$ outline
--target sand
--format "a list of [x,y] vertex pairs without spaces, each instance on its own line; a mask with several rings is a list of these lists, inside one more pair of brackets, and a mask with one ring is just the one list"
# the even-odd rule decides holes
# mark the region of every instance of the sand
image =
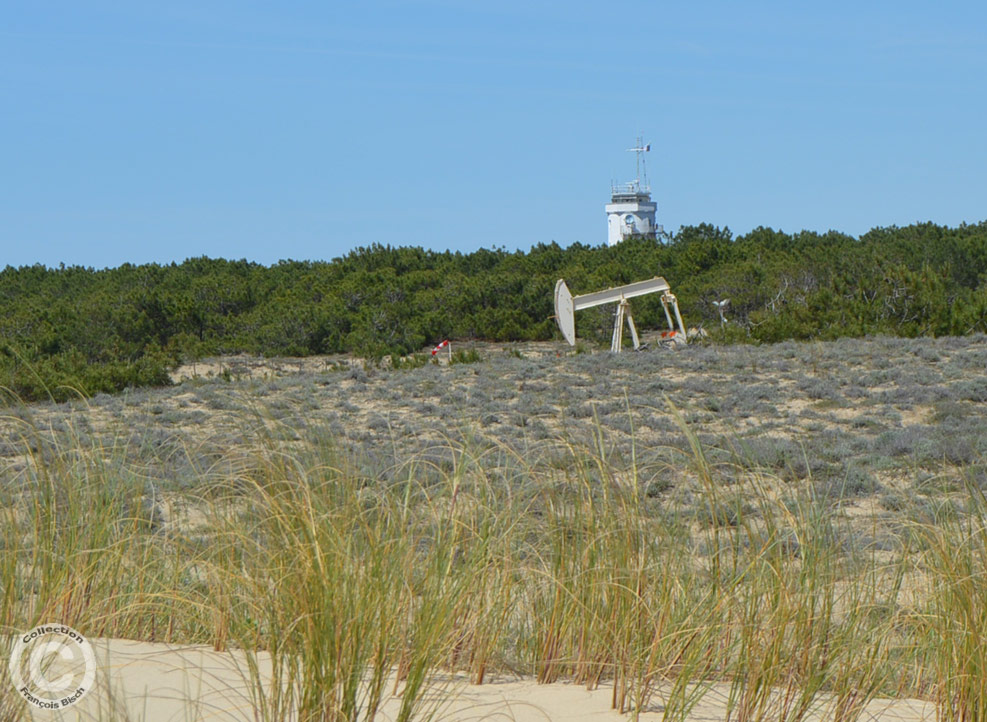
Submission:
[[[76,704],[57,712],[31,710],[31,720],[144,720],[148,722],[184,722],[193,720],[242,721],[255,720],[245,657],[239,653],[218,653],[208,646],[178,646],[115,639],[93,640],[98,667],[96,688]],[[444,681],[445,689],[427,699],[427,708],[437,710],[434,719],[465,722],[476,720],[535,722],[562,720],[608,721],[629,720],[631,715],[621,715],[610,708],[612,689],[605,684],[593,691],[571,684],[538,685],[532,679],[497,679],[479,686],[469,685],[464,677],[451,676]],[[874,700],[861,719],[913,722],[936,719],[933,704],[918,700]],[[714,684],[689,716],[691,722],[712,722],[726,719],[727,684]],[[658,693],[640,716],[642,720],[661,720],[662,714],[661,697]],[[400,704],[400,697],[388,697],[378,720],[395,720]],[[826,719],[824,711],[811,719]],[[262,672],[266,660],[262,657],[260,661]]]

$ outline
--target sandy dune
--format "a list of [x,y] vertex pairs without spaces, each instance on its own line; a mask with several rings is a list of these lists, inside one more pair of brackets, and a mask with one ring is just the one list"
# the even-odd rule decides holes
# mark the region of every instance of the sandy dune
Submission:
[[[99,663],[96,689],[78,703],[58,712],[32,710],[31,720],[140,720],[159,722],[184,722],[194,720],[243,721],[255,720],[245,657],[237,653],[218,653],[208,646],[173,646],[123,640],[96,640],[94,645]],[[489,720],[535,722],[554,720],[629,720],[631,715],[621,715],[610,708],[611,689],[605,685],[593,691],[571,684],[538,685],[532,680],[497,680],[477,686],[467,684],[465,678],[452,677],[444,691],[426,702],[426,708],[436,712],[434,719],[456,721]],[[930,702],[907,700],[876,700],[868,708],[862,720],[901,721],[933,720],[936,712]],[[698,722],[725,721],[728,686],[718,683],[707,692],[688,719]],[[639,719],[660,721],[662,714],[661,696],[657,694]],[[394,720],[399,709],[400,698],[390,696],[379,719]],[[820,710],[812,719],[825,719],[825,710]]]

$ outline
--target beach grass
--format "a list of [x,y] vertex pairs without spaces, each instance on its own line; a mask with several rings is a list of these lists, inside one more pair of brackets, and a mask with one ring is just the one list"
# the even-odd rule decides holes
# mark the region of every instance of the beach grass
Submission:
[[[878,695],[934,699],[943,720],[987,719],[987,532],[983,491],[973,482],[954,493],[952,514],[931,513],[924,499],[898,499],[898,534],[879,545],[842,512],[847,496],[819,489],[810,472],[799,478],[744,457],[743,446],[711,450],[671,402],[665,410],[688,443],[669,455],[692,482],[691,504],[649,492],[639,447],[621,453],[598,422],[588,437],[559,435],[529,439],[521,449],[468,424],[416,455],[379,449],[372,463],[341,444],[332,429],[313,424],[301,431],[258,411],[240,443],[220,463],[202,464],[197,449],[182,442],[172,453],[185,454],[192,478],[166,491],[144,477],[128,436],[99,440],[80,431],[56,434],[25,421],[15,442],[25,463],[5,478],[0,564],[0,619],[5,637],[53,619],[95,636],[210,645],[244,652],[256,720],[373,720],[387,697],[400,697],[399,720],[436,718],[457,684],[483,684],[493,675],[531,675],[541,683],[613,684],[612,706],[633,719],[647,712],[666,720],[684,720],[716,681],[729,683],[728,718],[733,722],[808,720],[814,713],[853,722]],[[4,696],[0,719],[16,720],[25,713],[14,696]]]

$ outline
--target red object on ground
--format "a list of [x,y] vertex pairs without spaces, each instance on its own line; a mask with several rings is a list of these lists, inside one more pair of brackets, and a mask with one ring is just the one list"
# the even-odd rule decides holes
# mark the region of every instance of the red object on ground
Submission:
[[434,356],[442,349],[448,346],[450,341],[444,340],[439,344],[431,350],[431,355]]

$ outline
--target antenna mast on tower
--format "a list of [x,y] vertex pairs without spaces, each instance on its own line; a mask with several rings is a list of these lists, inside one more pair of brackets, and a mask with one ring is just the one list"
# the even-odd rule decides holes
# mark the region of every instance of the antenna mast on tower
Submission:
[[647,176],[645,160],[642,154],[650,151],[650,144],[644,144],[642,135],[636,139],[636,147],[630,149],[626,149],[627,152],[636,152],[636,170],[635,189],[640,192],[641,188],[641,182],[642,168],[644,168],[644,188],[650,192]]

